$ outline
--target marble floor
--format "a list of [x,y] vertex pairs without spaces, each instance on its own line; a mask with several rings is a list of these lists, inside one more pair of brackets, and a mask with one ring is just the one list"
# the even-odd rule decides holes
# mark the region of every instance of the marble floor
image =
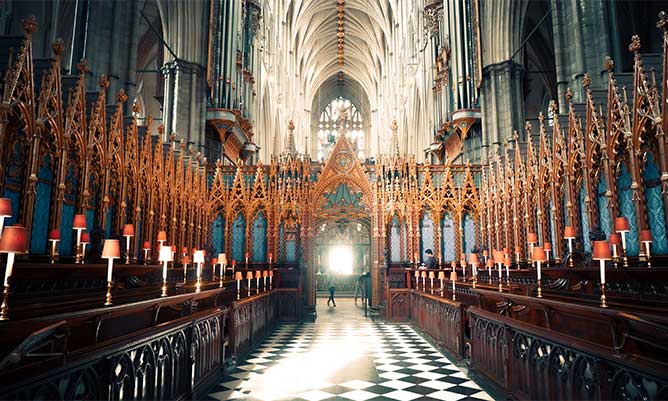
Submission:
[[363,307],[354,305],[352,297],[337,299],[337,307],[327,307],[326,298],[318,298],[318,317],[315,323],[283,324],[278,328],[211,391],[207,400],[306,400],[310,401],[333,400],[363,401],[368,400],[465,400],[494,400],[447,358],[433,347],[408,325],[388,324],[373,322],[363,315]]

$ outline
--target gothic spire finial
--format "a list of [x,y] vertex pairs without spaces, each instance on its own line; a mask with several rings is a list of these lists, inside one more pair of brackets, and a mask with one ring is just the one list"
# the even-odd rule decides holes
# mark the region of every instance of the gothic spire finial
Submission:
[[399,156],[399,144],[398,135],[397,130],[398,132],[398,127],[396,119],[393,119],[391,126],[392,133],[393,151],[393,152],[395,156]]

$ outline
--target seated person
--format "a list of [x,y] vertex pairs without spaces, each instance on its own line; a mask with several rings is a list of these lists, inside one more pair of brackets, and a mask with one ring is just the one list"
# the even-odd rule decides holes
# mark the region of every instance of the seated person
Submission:
[[433,255],[433,251],[430,249],[425,250],[426,258],[424,264],[428,269],[437,269],[438,267],[437,261]]

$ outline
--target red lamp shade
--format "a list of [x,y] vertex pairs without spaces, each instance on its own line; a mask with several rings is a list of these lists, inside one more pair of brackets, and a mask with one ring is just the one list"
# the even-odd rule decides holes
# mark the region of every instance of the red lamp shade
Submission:
[[264,278],[268,277],[268,273],[265,269],[263,272],[262,270],[262,277]]
[[247,251],[245,254],[245,258],[248,259],[249,258],[249,254]]
[[521,247],[517,246],[515,248],[515,253],[520,253],[521,251]]
[[167,239],[166,232],[164,231],[159,231],[157,238],[158,241],[166,241]]
[[479,262],[478,255],[477,253],[473,253],[469,255],[469,260],[471,264],[478,264]]
[[115,259],[120,258],[120,248],[119,241],[114,239],[105,239],[102,252],[102,258],[109,259]]
[[232,260],[231,262],[232,266],[236,266],[236,260]]
[[619,233],[611,233],[609,237],[609,244],[612,245],[620,245],[621,243],[621,237]]
[[533,252],[532,259],[535,261],[543,262],[546,260],[546,256],[545,251],[542,247],[535,247],[533,248]]
[[545,251],[549,251],[553,250],[551,248],[551,243],[549,242],[545,242],[543,247]]
[[610,247],[608,241],[593,241],[593,245],[592,260],[611,260],[611,252]]
[[256,271],[255,274],[255,278],[261,278],[261,273],[260,271]]
[[87,244],[90,243],[90,234],[88,233],[82,233],[81,236],[81,243]]
[[483,256],[486,257],[489,255],[487,250],[483,250]]
[[150,243],[149,241],[145,241],[143,244],[143,249],[145,250],[149,250],[150,248]]
[[503,249],[503,253],[504,255],[508,255],[509,253],[509,248],[505,247]]
[[58,229],[51,229],[49,233],[48,239],[53,241],[58,240],[60,240],[60,230]]
[[505,257],[507,258],[504,258],[504,264],[505,266],[509,266],[511,265],[511,261],[509,257]]
[[27,235],[24,227],[19,225],[13,225],[5,228],[0,239],[0,253],[25,253],[27,250]]
[[269,270],[269,277],[273,277],[274,275],[274,273],[272,269],[270,272]]
[[492,259],[491,258],[487,260],[486,266],[489,267],[493,267],[494,263]]
[[564,238],[567,239],[573,239],[576,237],[575,232],[575,228],[572,226],[566,226],[564,230]]
[[235,280],[239,281],[242,280],[242,272],[237,271],[235,274]]
[[494,255],[495,263],[503,263],[503,258],[504,256],[502,251],[494,251]]
[[175,253],[177,249],[178,248],[174,245],[172,245],[170,249],[172,251],[170,252],[174,252]]
[[527,234],[527,242],[530,243],[536,244],[537,242],[537,234],[532,232]]
[[643,242],[652,242],[652,234],[650,230],[644,229],[640,231],[640,241]]
[[12,213],[11,200],[7,198],[0,198],[0,217],[11,217]]
[[212,260],[212,264],[214,265],[218,264],[218,260],[217,258],[213,258]]
[[187,255],[186,255],[182,257],[181,262],[184,265],[190,264],[190,257]]
[[268,256],[269,260],[270,258],[271,260],[273,255],[272,252],[269,252],[267,256]]
[[74,218],[73,225],[73,229],[77,230],[84,230],[87,228],[86,225],[86,216],[83,214],[76,214]]
[[123,228],[122,235],[125,236],[133,236],[135,235],[134,230],[134,228],[132,224],[125,224]]
[[615,224],[614,224],[616,233],[617,232],[629,232],[630,230],[630,226],[627,218],[625,217],[617,217],[615,220]]
[[187,254],[188,252],[188,248],[186,247],[182,247],[182,252],[183,254]]
[[253,278],[253,273],[252,271],[248,271],[246,274],[246,279],[250,280],[251,279]]
[[451,267],[454,268],[456,268],[457,264],[455,261],[452,261],[451,263]]

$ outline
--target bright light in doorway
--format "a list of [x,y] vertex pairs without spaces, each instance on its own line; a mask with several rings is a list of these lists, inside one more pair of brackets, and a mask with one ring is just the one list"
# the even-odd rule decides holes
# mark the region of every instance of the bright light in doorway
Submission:
[[339,245],[334,247],[330,250],[329,257],[329,264],[330,272],[335,274],[346,275],[352,275],[353,271],[353,259],[352,250],[350,246],[343,246]]

